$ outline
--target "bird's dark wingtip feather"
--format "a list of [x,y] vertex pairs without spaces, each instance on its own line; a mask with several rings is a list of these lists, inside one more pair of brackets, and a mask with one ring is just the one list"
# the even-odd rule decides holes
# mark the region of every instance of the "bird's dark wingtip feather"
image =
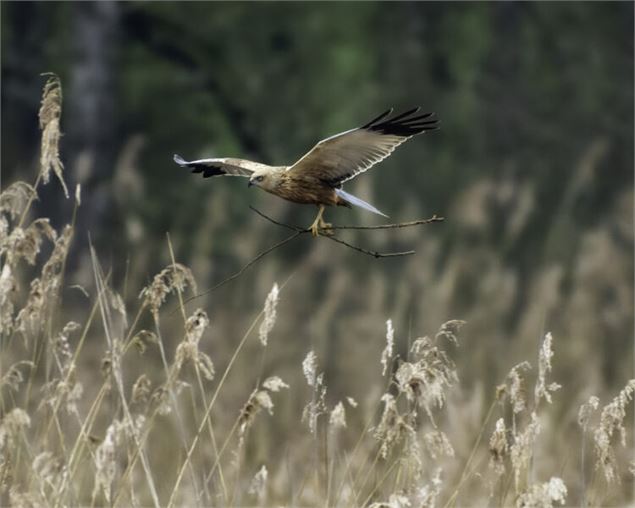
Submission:
[[[413,114],[418,112],[420,110],[420,106],[418,106],[414,108],[400,114],[390,119],[390,122],[395,122],[402,119],[402,118],[407,117]],[[407,120],[409,121],[413,119],[419,117],[412,117]]]
[[215,176],[224,175],[226,174],[226,172],[222,170],[220,166],[206,166],[203,172],[203,178],[207,178]]
[[221,166],[211,166],[206,164],[194,163],[186,161],[178,154],[174,154],[173,158],[176,163],[182,167],[185,167],[191,169],[191,173],[196,174],[202,173],[203,178],[208,178],[214,176],[223,175],[227,173],[223,170]]
[[371,126],[379,121],[389,115],[393,112],[393,108],[390,108],[384,112],[360,128],[362,129],[366,129],[371,127]]
[[208,178],[212,177],[226,174],[226,172],[222,170],[220,166],[208,166],[200,164],[191,165],[192,171],[193,174],[197,174],[202,173],[203,178]]
[[375,132],[383,134],[407,137],[429,130],[434,130],[437,126],[437,120],[434,113],[425,113],[420,115],[416,115],[421,108],[417,107],[400,114],[392,118],[389,118],[381,122],[378,120],[382,120],[386,117],[385,113],[362,128]]

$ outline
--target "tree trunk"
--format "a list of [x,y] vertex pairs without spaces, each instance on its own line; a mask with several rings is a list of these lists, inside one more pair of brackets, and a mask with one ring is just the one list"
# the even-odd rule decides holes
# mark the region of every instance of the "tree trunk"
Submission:
[[85,246],[87,231],[98,245],[103,244],[109,238],[116,238],[117,221],[110,187],[113,175],[118,143],[116,132],[117,121],[115,68],[119,35],[118,26],[118,3],[110,1],[73,3],[73,55],[70,72],[70,82],[65,94],[67,113],[65,126],[67,134],[66,149],[70,182],[81,183],[83,200],[78,219],[78,242],[81,249]]

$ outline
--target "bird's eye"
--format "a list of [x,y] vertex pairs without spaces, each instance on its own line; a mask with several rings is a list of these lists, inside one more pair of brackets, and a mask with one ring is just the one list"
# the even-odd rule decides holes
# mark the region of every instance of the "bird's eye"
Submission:
[[264,180],[264,176],[258,176],[256,179],[256,181],[260,182]]

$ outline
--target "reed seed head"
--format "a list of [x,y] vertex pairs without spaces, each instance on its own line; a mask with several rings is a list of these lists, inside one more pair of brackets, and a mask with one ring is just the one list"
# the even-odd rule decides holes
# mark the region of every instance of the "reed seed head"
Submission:
[[526,392],[524,386],[524,379],[522,373],[524,371],[531,370],[531,366],[527,360],[518,364],[511,369],[506,379],[507,391],[511,402],[513,413],[517,414],[523,411],[526,407]]
[[552,508],[554,503],[558,503],[564,505],[566,501],[567,489],[562,479],[553,476],[548,482],[533,485],[518,497],[516,504],[517,508]]
[[595,443],[596,461],[596,467],[602,470],[607,483],[615,483],[619,482],[618,470],[613,445],[618,438],[622,446],[626,446],[626,431],[624,425],[624,420],[626,416],[626,407],[633,398],[635,391],[635,379],[631,379],[621,392],[608,404],[603,408],[600,417],[600,421],[593,434]]
[[547,333],[541,346],[539,353],[538,369],[539,369],[537,381],[535,385],[534,398],[534,404],[536,408],[539,403],[541,398],[546,400],[548,403],[552,403],[551,392],[555,391],[561,388],[561,385],[554,383],[547,384],[547,376],[552,370],[551,360],[553,356],[552,341],[552,337],[551,333]]
[[490,438],[489,445],[490,459],[489,466],[494,472],[497,477],[502,476],[505,472],[505,461],[508,457],[509,447],[507,436],[507,431],[503,417],[496,420],[495,429]]
[[302,364],[303,373],[306,379],[308,385],[312,387],[315,386],[317,373],[317,358],[315,353],[312,349],[307,355],[303,361]]
[[66,197],[69,197],[68,190],[63,178],[63,165],[59,156],[59,141],[61,136],[60,127],[60,120],[62,108],[62,89],[59,77],[50,73],[44,88],[39,113],[39,122],[42,133],[41,138],[40,173],[43,183],[48,183],[51,170],[55,173],[63,188]]
[[263,347],[267,345],[269,334],[275,325],[277,313],[277,306],[279,298],[279,291],[277,283],[274,284],[266,299],[264,309],[264,318],[259,329],[259,339]]
[[385,376],[392,361],[393,356],[394,338],[394,331],[392,323],[390,319],[386,321],[386,347],[382,352],[380,362],[382,366],[382,376]]
[[197,293],[196,282],[190,269],[179,263],[174,263],[165,268],[155,276],[151,284],[143,289],[139,296],[143,300],[143,304],[149,306],[154,316],[158,317],[159,310],[169,294],[175,291],[182,293],[189,284],[192,292]]
[[346,414],[344,406],[341,400],[333,409],[330,414],[329,423],[329,428],[334,431],[340,428],[346,428]]
[[258,501],[258,505],[262,506],[266,505],[267,481],[268,476],[268,472],[266,466],[262,465],[251,481],[248,489],[248,493],[255,496]]
[[23,212],[28,203],[36,199],[37,199],[37,192],[33,186],[23,181],[19,181],[12,184],[3,191],[0,195],[0,213],[8,215],[12,219],[19,217]]

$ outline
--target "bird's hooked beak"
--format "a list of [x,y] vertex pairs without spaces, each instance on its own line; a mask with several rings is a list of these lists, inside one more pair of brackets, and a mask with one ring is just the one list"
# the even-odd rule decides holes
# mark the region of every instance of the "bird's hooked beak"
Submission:
[[250,179],[248,182],[248,188],[254,185],[253,181]]

